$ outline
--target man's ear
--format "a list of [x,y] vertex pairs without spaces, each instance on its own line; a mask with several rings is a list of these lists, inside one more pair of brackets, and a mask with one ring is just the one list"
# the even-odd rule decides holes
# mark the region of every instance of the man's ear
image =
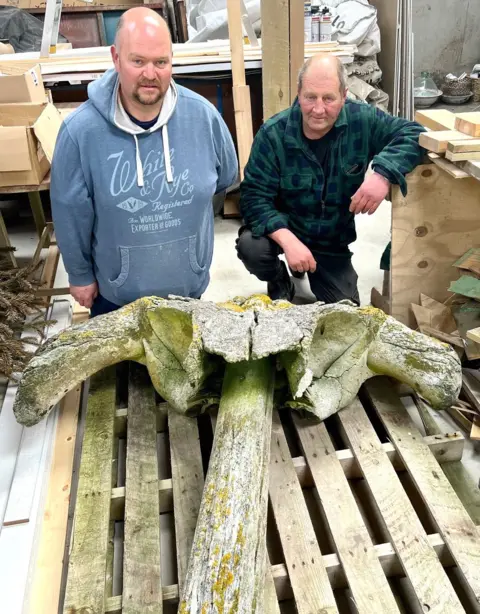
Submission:
[[117,71],[118,73],[118,65],[119,55],[115,45],[111,45],[110,49],[111,53],[112,60]]

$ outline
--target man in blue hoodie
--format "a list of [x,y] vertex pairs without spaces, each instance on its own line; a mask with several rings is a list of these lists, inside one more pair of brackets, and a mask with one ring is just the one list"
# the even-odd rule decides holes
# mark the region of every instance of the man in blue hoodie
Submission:
[[51,200],[56,236],[69,278],[71,295],[82,305],[91,309],[91,317],[110,311],[144,296],[166,296],[170,294],[199,298],[208,286],[214,239],[212,196],[234,184],[238,171],[237,157],[229,131],[216,109],[202,97],[174,83],[172,79],[172,44],[167,24],[157,13],[143,6],[125,12],[119,26],[112,56],[115,67],[88,87],[89,99],[66,119],[58,136],[51,172]]

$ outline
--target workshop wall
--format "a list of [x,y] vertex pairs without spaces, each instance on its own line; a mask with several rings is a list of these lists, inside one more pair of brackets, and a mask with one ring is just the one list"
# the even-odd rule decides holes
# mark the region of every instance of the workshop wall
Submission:
[[475,63],[480,63],[480,0],[413,0],[413,29],[415,36],[415,43],[414,66],[416,75],[426,70],[432,73],[434,77],[441,78],[450,72],[471,71]]

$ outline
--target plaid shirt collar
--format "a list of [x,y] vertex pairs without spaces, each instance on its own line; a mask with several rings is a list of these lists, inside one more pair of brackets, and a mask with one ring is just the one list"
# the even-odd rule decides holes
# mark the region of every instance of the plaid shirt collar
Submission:
[[[305,149],[305,142],[303,138],[302,115],[299,103],[297,97],[291,107],[288,116],[285,132],[285,144],[288,149]],[[347,113],[344,105],[341,110],[339,115],[334,125],[334,130],[343,129],[347,124]]]

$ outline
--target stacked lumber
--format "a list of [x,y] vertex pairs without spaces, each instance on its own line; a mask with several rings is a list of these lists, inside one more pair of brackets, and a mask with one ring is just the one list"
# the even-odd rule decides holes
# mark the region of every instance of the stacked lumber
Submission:
[[429,151],[428,157],[446,172],[457,179],[473,177],[480,180],[480,112],[472,112],[455,114],[447,110],[430,110],[426,111],[416,111],[415,120],[430,130],[421,135],[419,141],[421,146]]
[[[70,73],[101,73],[113,67],[109,47],[95,47],[93,48],[77,49],[61,51],[47,58],[40,59],[40,53],[34,52],[2,55],[0,61],[0,73],[7,75],[20,74],[40,63],[42,76],[53,74]],[[226,64],[231,63],[232,58],[229,41],[215,41],[204,43],[179,43],[173,45],[173,66],[196,66],[202,64]],[[357,49],[355,45],[342,45],[337,42],[311,43],[305,45],[305,59],[321,52],[328,53],[340,57],[344,63],[351,63]],[[262,61],[262,48],[260,40],[259,45],[255,46],[244,44],[244,62]]]

